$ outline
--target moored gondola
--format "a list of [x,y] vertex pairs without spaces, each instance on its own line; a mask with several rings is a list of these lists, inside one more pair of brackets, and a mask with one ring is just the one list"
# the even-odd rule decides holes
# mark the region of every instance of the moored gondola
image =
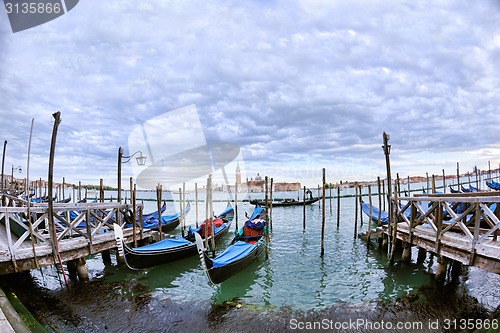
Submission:
[[[138,269],[157,265],[182,259],[197,254],[194,232],[201,231],[202,225],[197,229],[193,229],[184,237],[170,237],[154,243],[139,247],[131,247],[125,244],[122,229],[116,224],[114,224],[115,235],[118,251],[121,251],[120,255],[124,256],[126,264],[130,269]],[[214,241],[218,240],[227,233],[231,225],[234,215],[234,209],[229,203],[226,208],[213,222],[213,227]],[[212,236],[210,232],[208,239],[210,242]]]
[[223,282],[238,273],[253,261],[259,257],[266,247],[265,238],[267,230],[266,221],[262,218],[263,208],[259,206],[256,206],[252,215],[245,223],[244,227],[237,231],[235,237],[227,248],[220,254],[214,258],[211,258],[204,246],[202,237],[197,233],[195,233],[196,243],[202,266],[208,277],[211,283],[216,284]]
[[[189,212],[191,207],[189,201],[184,210],[178,213],[169,215],[161,216],[161,230],[164,232],[169,232],[173,230],[179,226],[181,219],[186,216]],[[151,213],[151,215],[147,218],[143,217],[142,224],[143,228],[155,230],[158,230],[159,219],[158,218],[158,214]],[[126,227],[131,227],[133,223],[127,223]],[[162,207],[162,213],[164,210]]]
[[[322,198],[318,197],[315,197],[317,198],[308,199],[304,201],[297,200],[293,199],[285,199],[281,201],[273,201],[272,204],[273,207],[297,206],[310,205],[320,200]],[[251,204],[261,206],[265,206],[266,204],[265,200],[260,200],[254,199],[249,201],[250,203]]]

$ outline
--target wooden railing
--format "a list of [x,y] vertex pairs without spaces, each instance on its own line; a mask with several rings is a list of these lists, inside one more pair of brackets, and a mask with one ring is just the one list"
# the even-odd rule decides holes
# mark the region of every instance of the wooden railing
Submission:
[[[137,216],[142,216],[142,204],[136,205],[136,210],[131,204],[109,203],[68,203],[62,204],[54,203],[53,208],[53,221],[50,221],[48,206],[43,204],[33,204],[16,208],[15,204],[10,206],[0,206],[0,223],[5,226],[5,239],[1,240],[3,244],[3,252],[7,249],[9,253],[3,253],[2,257],[9,254],[15,266],[15,260],[36,256],[36,252],[43,252],[43,250],[34,250],[44,248],[59,251],[57,247],[65,242],[76,241],[89,249],[88,253],[94,253],[93,248],[96,238],[101,238],[105,234],[113,231],[113,223],[123,226],[128,223],[132,224],[134,210]],[[137,228],[132,232],[139,232],[141,224],[137,222]],[[7,198],[15,203],[17,199]]]
[[432,195],[417,195],[413,197],[399,197],[394,200],[395,218],[391,223],[389,233],[394,236],[401,227],[409,231],[409,243],[412,243],[416,233],[422,232],[424,226],[431,232],[435,238],[435,252],[439,253],[440,243],[445,236],[455,236],[460,235],[460,243],[466,247],[471,254],[470,263],[474,262],[474,255],[478,245],[490,240],[496,241],[500,228],[500,195],[496,193],[487,193],[448,194]]

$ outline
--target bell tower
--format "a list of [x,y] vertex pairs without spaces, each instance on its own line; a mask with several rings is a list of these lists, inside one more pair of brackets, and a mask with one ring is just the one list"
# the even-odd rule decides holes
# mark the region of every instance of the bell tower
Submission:
[[237,161],[236,174],[236,183],[238,186],[241,185],[241,172],[239,164],[239,161]]

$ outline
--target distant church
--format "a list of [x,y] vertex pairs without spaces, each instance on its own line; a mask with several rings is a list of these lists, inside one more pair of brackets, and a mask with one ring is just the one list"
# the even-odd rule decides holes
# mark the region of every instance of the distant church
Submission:
[[[242,183],[241,174],[241,170],[238,162],[237,161],[236,174],[236,181],[238,192],[265,192],[265,181],[259,173],[252,179],[248,180],[247,178],[245,183]],[[298,191],[301,189],[301,185],[299,182],[291,183],[281,182],[273,183],[273,191]]]

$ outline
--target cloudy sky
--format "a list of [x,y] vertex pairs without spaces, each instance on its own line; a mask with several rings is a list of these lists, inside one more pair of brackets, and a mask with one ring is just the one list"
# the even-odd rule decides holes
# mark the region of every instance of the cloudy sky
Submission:
[[[477,168],[497,167],[500,162],[500,4],[497,0],[415,1],[324,1],[319,0],[191,1],[166,1],[82,0],[69,12],[51,22],[13,34],[5,10],[0,9],[0,139],[8,140],[5,163],[6,173],[10,173],[12,165],[21,165],[25,177],[30,126],[34,117],[30,178],[46,178],[54,112],[61,111],[62,121],[59,126],[54,178],[97,185],[101,177],[108,186],[116,184],[117,152],[121,145],[129,155],[129,136],[137,126],[173,110],[191,105],[196,107],[205,140],[233,143],[241,148],[239,157],[248,177],[267,175],[278,181],[302,181],[305,185],[316,186],[321,180],[321,168],[327,168],[327,181],[374,179],[385,174],[385,160],[381,147],[383,131],[390,134],[392,168],[402,177],[428,174],[455,174],[458,161],[463,172]],[[132,175],[132,166],[123,164],[124,179]],[[234,180],[234,162],[226,172]]]

